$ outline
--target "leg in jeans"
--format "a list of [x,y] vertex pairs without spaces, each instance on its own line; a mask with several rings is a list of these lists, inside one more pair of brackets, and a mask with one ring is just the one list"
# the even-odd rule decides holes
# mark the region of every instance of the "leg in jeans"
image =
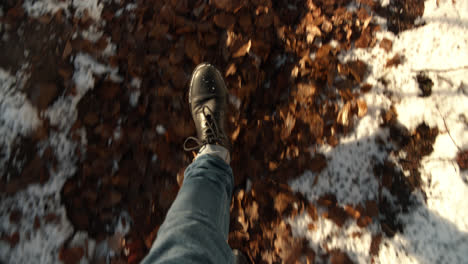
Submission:
[[[233,185],[233,176],[231,168],[223,158],[229,159],[229,154],[223,147],[208,145],[201,152],[190,166],[186,169],[183,184],[160,229],[157,237],[148,255],[142,263],[146,264],[167,263],[234,263],[232,252],[227,242],[229,227],[229,211]],[[216,153],[218,149],[222,150]]]

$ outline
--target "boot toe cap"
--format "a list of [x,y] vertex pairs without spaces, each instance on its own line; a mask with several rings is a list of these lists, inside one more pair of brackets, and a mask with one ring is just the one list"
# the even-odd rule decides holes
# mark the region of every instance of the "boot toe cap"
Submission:
[[220,72],[216,68],[210,64],[206,63],[202,63],[196,67],[192,75],[192,78],[190,84],[190,90],[189,101],[192,102],[195,98],[218,97],[225,97],[227,93],[227,89],[222,76]]

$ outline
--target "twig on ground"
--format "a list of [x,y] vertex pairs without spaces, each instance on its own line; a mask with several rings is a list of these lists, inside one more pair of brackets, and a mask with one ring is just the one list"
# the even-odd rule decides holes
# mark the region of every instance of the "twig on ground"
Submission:
[[457,144],[451,135],[450,130],[449,130],[444,117],[441,113],[439,108],[437,104],[436,103],[436,108],[441,116],[446,130],[449,136],[454,144],[461,153],[462,150]]
[[468,65],[464,65],[466,66],[455,67],[457,68],[440,69],[431,69],[429,68],[425,69],[411,69],[412,72],[448,72],[457,71],[465,69],[468,69]]

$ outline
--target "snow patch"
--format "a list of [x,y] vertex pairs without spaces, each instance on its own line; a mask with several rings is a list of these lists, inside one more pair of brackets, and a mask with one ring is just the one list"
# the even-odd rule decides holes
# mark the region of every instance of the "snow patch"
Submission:
[[53,14],[60,10],[64,10],[67,15],[69,14],[67,9],[70,4],[71,0],[63,0],[65,1],[57,0],[25,0],[23,4],[23,7],[27,14],[32,17],[38,17],[42,16],[46,14]]
[[10,157],[13,141],[19,136],[27,136],[37,128],[41,123],[36,109],[29,101],[24,93],[20,92],[27,77],[20,71],[14,76],[0,68],[0,175],[2,175],[5,163]]
[[[384,31],[377,33],[377,44],[374,48],[354,49],[340,54],[339,59],[343,62],[360,59],[371,66],[364,82],[374,86],[364,97],[368,105],[369,114],[359,121],[354,132],[341,140],[340,144],[334,149],[324,146],[320,150],[328,157],[328,167],[320,174],[308,172],[290,184],[293,189],[302,192],[312,201],[328,191],[335,194],[340,204],[356,204],[376,194],[376,184],[370,171],[372,159],[382,159],[384,152],[373,142],[380,134],[384,139],[387,132],[377,125],[380,109],[387,109],[392,103],[396,107],[399,123],[413,131],[422,121],[432,127],[437,126],[440,132],[434,144],[432,154],[423,158],[421,165],[422,188],[427,196],[427,202],[408,213],[399,216],[405,224],[404,233],[398,233],[392,238],[383,237],[380,247],[379,255],[374,258],[374,263],[465,263],[468,250],[468,201],[464,198],[468,196],[467,172],[461,172],[455,160],[459,147],[466,150],[468,146],[467,120],[468,106],[468,94],[466,90],[468,82],[468,24],[464,18],[468,17],[468,1],[425,1],[425,12],[421,20],[427,22],[424,26],[403,32],[396,37],[390,32]],[[340,229],[330,221],[322,218],[315,222],[316,229],[308,230],[310,217],[306,215],[291,220],[294,235],[308,237],[310,246],[315,249],[326,246],[330,249],[337,248],[349,254],[356,263],[369,263],[370,236],[380,231],[373,225],[369,228],[356,230],[361,233],[359,240],[349,235],[355,224],[348,222]],[[434,83],[430,97],[422,97],[416,77],[422,70]],[[378,44],[384,37],[393,41],[393,49],[387,54]],[[403,58],[402,64],[387,68],[385,62],[399,53]],[[386,22],[381,18],[375,18],[381,23]],[[380,1],[387,6],[390,1]],[[317,176],[317,185],[312,185]],[[445,125],[450,132],[450,138]]]

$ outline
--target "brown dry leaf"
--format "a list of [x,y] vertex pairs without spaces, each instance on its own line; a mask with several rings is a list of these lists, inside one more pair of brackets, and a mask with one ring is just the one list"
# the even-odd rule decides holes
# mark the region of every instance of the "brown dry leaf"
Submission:
[[377,217],[379,213],[379,209],[376,201],[374,200],[368,200],[367,202],[366,200],[366,205],[365,212],[367,216],[372,217]]
[[335,251],[332,251],[330,255],[331,255],[330,262],[332,264],[353,264],[352,260],[349,257],[346,253],[338,250],[333,250]]
[[372,39],[371,32],[370,28],[365,28],[367,29],[363,30],[359,39],[355,41],[355,44],[356,48],[368,48],[370,44]]
[[372,237],[371,243],[370,247],[369,252],[371,256],[377,256],[379,252],[380,248],[380,246],[382,239],[382,233],[378,233],[380,234],[374,235]]
[[[196,38],[192,36],[185,39],[185,55],[190,58],[192,59],[193,63],[197,65],[201,62],[202,58],[202,53],[200,47]],[[184,70],[179,67],[173,67],[170,71],[174,72],[172,73],[177,73],[182,71]],[[179,78],[176,78],[176,84],[179,79]],[[175,74],[171,74],[172,77]],[[184,83],[185,85],[185,81],[184,79]]]
[[241,8],[244,4],[244,2],[240,0],[213,0],[214,3],[217,8],[227,11],[231,11],[235,12]]
[[99,121],[99,117],[100,118],[98,114],[94,112],[88,112],[84,118],[83,123],[88,126],[92,126],[96,125]]
[[373,7],[377,4],[376,3],[374,0],[357,0],[357,2],[368,6],[372,8]]
[[321,138],[322,138],[324,129],[324,122],[320,115],[317,113],[312,113],[308,114],[308,119],[304,120],[305,122],[309,124],[309,126],[310,132],[315,139],[318,140]]
[[369,84],[365,83],[367,84],[363,84],[360,89],[362,93],[366,93],[370,91],[371,90],[373,86],[370,84]]
[[457,163],[459,166],[461,170],[466,170],[468,167],[468,150],[464,150],[466,151],[460,151],[457,155],[456,159]]
[[100,97],[106,100],[111,100],[115,98],[119,93],[121,89],[120,85],[116,83],[110,82],[104,82],[102,86],[100,86],[99,93]]
[[309,248],[308,248],[303,251],[305,251],[304,254],[306,258],[306,262],[304,263],[308,264],[312,264],[315,263],[315,258],[316,254],[315,251]]
[[240,124],[239,126],[238,124],[236,128],[231,135],[231,141],[234,142],[236,141],[240,133],[241,128]]
[[318,219],[318,215],[317,208],[311,203],[310,202],[307,208],[307,211],[309,215],[313,221],[317,221]]
[[380,48],[384,49],[387,53],[388,52],[392,49],[393,43],[392,41],[386,38],[384,38],[380,43]]
[[373,219],[368,216],[361,216],[357,221],[357,225],[362,228],[364,228],[368,226],[372,221],[372,220]]
[[243,44],[232,54],[232,58],[236,58],[244,56],[250,51],[251,45],[252,43],[250,39],[249,41]]
[[279,215],[283,215],[287,208],[291,207],[294,200],[292,196],[285,193],[280,193],[274,197],[274,207],[276,211],[277,211]]
[[328,213],[327,211],[324,215],[325,218],[329,219],[334,222],[337,226],[342,227],[348,218],[348,216],[345,210],[339,206],[335,205],[335,206],[328,208]]
[[308,44],[312,44],[314,41],[315,37],[319,37],[322,35],[321,32],[320,28],[314,25],[307,25],[306,28],[306,41]]
[[118,204],[122,199],[122,194],[119,192],[115,190],[112,190],[107,193],[106,197],[102,202],[102,206],[105,208],[109,208],[114,206]]
[[304,246],[304,242],[301,239],[292,237],[289,227],[282,221],[278,228],[277,233],[277,237],[274,242],[274,246],[276,254],[280,257],[281,263],[292,264],[296,263],[297,260],[301,257]]
[[361,215],[360,212],[351,206],[350,205],[346,205],[345,204],[344,209],[348,215],[357,220],[358,219],[359,219]]
[[14,210],[12,211],[11,212],[9,218],[10,223],[12,223],[16,224],[21,220],[22,214],[20,210]]
[[391,105],[390,109],[387,110],[382,112],[383,125],[388,125],[393,123],[396,122],[397,115],[396,110],[394,106],[395,105]]
[[357,100],[358,113],[358,117],[362,118],[362,117],[366,115],[368,110],[366,102],[363,100]]
[[150,234],[146,237],[144,241],[145,245],[147,248],[151,248],[152,245],[154,240],[156,239],[158,231],[159,231],[160,226],[156,226]]
[[324,32],[328,33],[332,31],[333,27],[332,23],[327,20],[324,20],[321,26],[321,28]]
[[235,64],[236,63],[232,63],[228,65],[225,75],[225,77],[228,77],[235,74],[237,70],[237,68]]
[[332,47],[328,44],[324,45],[323,45],[317,50],[316,55],[317,60],[318,58],[322,58],[329,55],[330,52]]
[[247,218],[248,218],[251,225],[252,225],[257,222],[258,218],[259,220],[259,215],[258,211],[259,207],[257,202],[256,201],[252,201],[252,203],[248,204],[245,208],[245,214]]
[[236,21],[236,18],[232,15],[225,13],[222,13],[215,15],[213,19],[215,24],[219,27],[225,29],[229,29],[233,27]]
[[367,70],[367,66],[363,61],[357,60],[358,61],[354,61],[347,63],[347,65],[351,74],[358,83],[361,83],[364,76]]
[[272,13],[270,12],[266,13],[261,14],[263,15],[257,16],[256,22],[256,26],[263,29],[270,27],[273,23],[274,17]]
[[249,13],[245,12],[246,13],[242,13],[239,18],[239,24],[243,29],[245,31],[249,31],[247,30],[251,27],[252,23],[251,17]]
[[14,232],[14,233],[8,236],[9,235],[4,235],[0,236],[0,240],[1,240],[7,241],[11,248],[13,248],[19,243],[20,237],[19,232]]
[[351,125],[352,121],[351,103],[349,100],[342,108],[338,114],[337,121],[337,123],[345,127],[349,127]]
[[33,229],[36,231],[40,228],[41,224],[40,222],[40,218],[37,216],[35,216],[34,220]]
[[46,223],[59,223],[60,219],[60,218],[57,214],[51,213],[48,214],[43,217],[43,218]]
[[313,172],[318,173],[325,169],[327,165],[327,161],[325,155],[319,153],[315,155],[310,162],[310,164],[309,169]]
[[296,95],[299,100],[304,102],[308,101],[307,98],[312,99],[311,96],[312,98],[315,94],[317,90],[316,84],[314,83],[299,83],[297,86],[297,93]]
[[294,114],[290,112],[289,111],[284,121],[284,127],[281,131],[281,138],[284,140],[286,140],[291,134],[295,126],[296,122],[296,118]]
[[67,41],[67,42],[64,48],[62,56],[62,59],[65,59],[71,54],[72,50],[72,46],[70,42],[71,41]]
[[388,60],[385,66],[387,68],[397,66],[401,64],[402,62],[402,57],[398,54],[395,55],[395,56]]
[[72,248],[62,248],[59,253],[59,260],[60,260],[65,264],[76,264],[80,262],[85,253],[85,250],[81,247],[74,247]]
[[268,164],[269,170],[271,171],[275,171],[279,166],[280,165],[276,162],[270,161]]

